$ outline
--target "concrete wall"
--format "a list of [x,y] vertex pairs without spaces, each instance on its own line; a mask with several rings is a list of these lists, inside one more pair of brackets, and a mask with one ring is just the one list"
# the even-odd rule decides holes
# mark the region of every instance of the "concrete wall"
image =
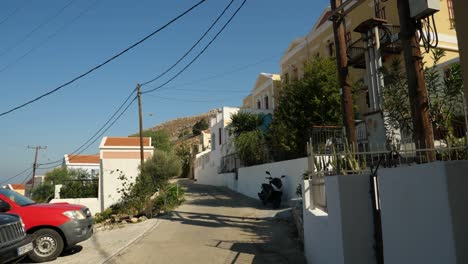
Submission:
[[117,191],[122,188],[122,181],[117,178],[123,173],[127,178],[128,183],[135,182],[137,175],[138,177],[140,161],[139,159],[101,159],[102,167],[99,185],[100,187],[101,208],[103,210],[120,200],[121,196]]
[[396,263],[400,264],[421,263],[429,264],[444,263],[451,264],[460,263],[467,263],[468,249],[466,224],[468,220],[465,203],[468,199],[466,170],[468,172],[468,161],[457,161],[455,162],[438,162],[408,167],[385,169],[379,171],[379,181],[381,200],[385,263],[390,264]]
[[242,168],[239,169],[238,174],[238,180],[237,191],[247,196],[254,198],[258,198],[257,193],[260,191],[261,183],[268,183],[268,180],[264,179],[269,176],[264,171],[270,171],[272,177],[279,177],[282,175],[286,175],[286,177],[282,179],[283,183],[283,202],[287,202],[297,197],[296,190],[299,184],[302,183],[303,174],[308,168],[307,162],[308,162],[307,158],[301,158],[299,159],[291,160],[254,166]]
[[304,210],[303,214],[304,230],[304,250],[308,263],[318,264],[325,263],[333,263],[342,264],[346,263],[375,264],[376,262],[373,249],[374,240],[373,235],[373,228],[372,207],[370,193],[370,186],[368,176],[360,175],[340,175],[340,176],[325,177],[325,184],[327,199],[327,212],[314,208],[313,203],[310,185],[310,181],[307,180],[303,182],[303,199]]
[[286,203],[292,199],[297,198],[296,191],[297,187],[302,181],[302,175],[307,169],[308,158],[300,158],[302,159],[291,160],[249,167],[241,168],[238,171],[238,179],[236,180],[236,173],[217,174],[217,168],[213,163],[206,165],[202,168],[202,165],[195,169],[195,177],[197,183],[218,186],[224,186],[250,197],[257,199],[258,198],[257,194],[260,190],[262,183],[267,183],[269,180],[265,179],[268,175],[264,173],[266,170],[270,171],[273,177],[279,177],[284,174],[288,177],[283,178],[283,202]]
[[93,215],[101,212],[100,208],[100,204],[98,198],[76,198],[74,199],[52,199],[49,203],[65,203],[82,205],[88,207]]

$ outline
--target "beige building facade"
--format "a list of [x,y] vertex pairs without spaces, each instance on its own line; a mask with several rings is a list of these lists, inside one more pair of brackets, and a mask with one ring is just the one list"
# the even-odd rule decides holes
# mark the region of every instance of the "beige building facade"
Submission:
[[260,73],[253,88],[251,93],[243,100],[243,104],[242,108],[247,109],[254,109],[261,112],[266,113],[273,113],[275,106],[278,104],[279,94],[281,87],[281,76],[278,74]]
[[[367,126],[358,126],[358,129],[363,129],[367,131],[358,131],[359,135],[377,136],[369,139],[375,143],[385,141],[385,129],[380,105],[381,89],[384,85],[382,78],[378,72],[382,66],[387,66],[396,58],[402,59],[402,47],[399,37],[400,30],[397,0],[349,0],[345,2],[346,24],[346,40],[350,82],[355,87],[356,109],[357,119],[366,121]],[[331,12],[330,8],[326,8],[308,34],[292,41],[280,61],[281,75],[283,82],[299,79],[303,77],[305,63],[318,56],[334,58],[336,55],[332,23],[329,19]],[[440,0],[440,11],[435,14],[435,19],[438,35],[438,48],[445,50],[446,56],[438,63],[445,65],[458,61],[458,42],[455,29],[453,4],[452,0]],[[429,52],[428,54],[421,45],[421,50],[424,55],[424,62],[431,67],[433,63]],[[362,141],[366,141],[370,138],[361,138]],[[378,36],[380,41],[376,41]]]

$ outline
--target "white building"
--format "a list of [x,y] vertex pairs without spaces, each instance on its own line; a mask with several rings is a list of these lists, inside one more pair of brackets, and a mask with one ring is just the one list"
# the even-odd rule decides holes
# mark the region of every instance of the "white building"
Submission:
[[[100,147],[101,171],[99,185],[99,192],[101,207],[102,211],[106,209],[113,204],[117,203],[121,199],[121,194],[117,192],[123,188],[123,181],[118,177],[125,176],[127,183],[135,182],[136,178],[139,174],[140,158],[140,139],[137,137],[104,137],[101,142]],[[149,137],[143,139],[144,151],[144,159],[146,160],[152,156],[154,150],[152,146],[151,139]]]
[[64,164],[67,169],[73,169],[82,170],[87,172],[91,175],[94,176],[98,176],[100,173],[100,156],[98,155],[74,155],[66,154],[68,155],[64,155]]

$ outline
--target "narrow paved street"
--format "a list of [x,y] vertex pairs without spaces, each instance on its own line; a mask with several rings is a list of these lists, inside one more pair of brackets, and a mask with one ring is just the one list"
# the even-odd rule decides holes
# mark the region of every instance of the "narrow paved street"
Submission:
[[162,217],[158,225],[141,239],[110,260],[109,263],[159,263],[163,264],[192,263],[206,264],[210,263],[223,264],[246,263],[293,263],[298,264],[305,263],[300,246],[294,237],[294,227],[288,218],[281,217],[288,212],[270,210],[270,208],[262,206],[259,201],[248,198],[224,188],[200,185],[194,184],[188,181],[181,181],[183,185],[187,187],[186,202],[169,215]]

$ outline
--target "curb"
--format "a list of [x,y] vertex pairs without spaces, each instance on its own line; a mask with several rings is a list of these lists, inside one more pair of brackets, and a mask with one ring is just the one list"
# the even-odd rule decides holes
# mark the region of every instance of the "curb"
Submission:
[[155,220],[156,220],[154,224],[149,227],[143,232],[138,236],[130,241],[120,248],[113,254],[101,262],[99,263],[103,264],[106,263],[114,257],[119,254],[127,248],[134,243],[138,242],[140,240],[144,237],[150,232],[157,228],[161,222],[160,219],[156,218]]

